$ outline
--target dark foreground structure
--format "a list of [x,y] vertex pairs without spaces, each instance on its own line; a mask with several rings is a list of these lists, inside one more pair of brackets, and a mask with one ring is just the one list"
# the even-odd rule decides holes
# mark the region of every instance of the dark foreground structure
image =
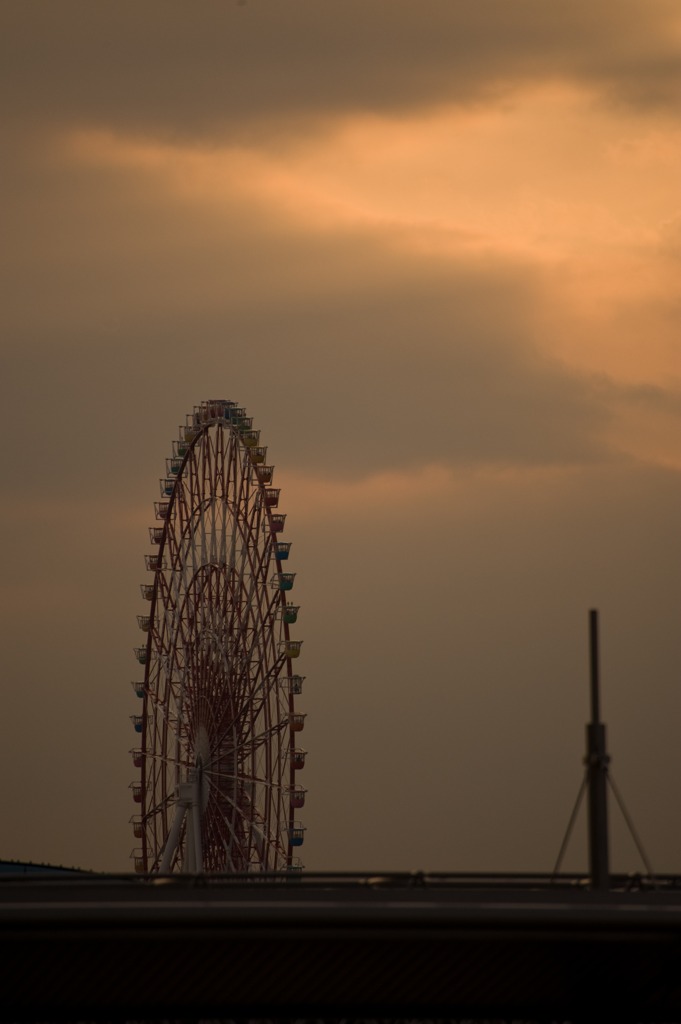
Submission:
[[608,892],[589,890],[587,879],[575,876],[348,875],[119,877],[88,875],[69,877],[9,874],[0,879],[0,1015],[6,1021],[299,1020],[379,1019],[681,1022],[681,878],[667,877],[651,882],[614,876]]

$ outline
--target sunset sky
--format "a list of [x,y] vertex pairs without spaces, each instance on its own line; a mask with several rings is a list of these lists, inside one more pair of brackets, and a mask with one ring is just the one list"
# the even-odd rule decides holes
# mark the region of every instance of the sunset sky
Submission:
[[[1,761],[5,780],[0,856],[129,871],[132,764],[136,626],[158,481],[185,413],[206,397],[229,397],[248,407],[276,465],[301,610],[295,637],[303,640],[306,841],[301,853],[308,869],[552,870],[581,780],[588,697],[588,608],[601,613],[602,695],[614,776],[656,871],[681,872],[679,676],[681,665],[681,7],[676,0],[246,0],[3,0],[0,10],[0,102],[3,107],[1,373],[5,436],[1,515],[3,524]],[[613,805],[611,855],[618,871],[644,867]],[[586,869],[583,818],[565,861],[570,870]]]

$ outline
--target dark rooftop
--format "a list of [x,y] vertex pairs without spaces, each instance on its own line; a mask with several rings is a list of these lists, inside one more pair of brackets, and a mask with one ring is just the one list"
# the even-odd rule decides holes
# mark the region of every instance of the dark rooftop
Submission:
[[78,877],[4,876],[0,881],[0,919],[2,1020],[108,1020],[280,1018],[410,1018],[559,1020],[681,1021],[681,878],[612,877],[610,892],[593,892],[582,876],[379,874],[350,875],[140,877],[86,875]]

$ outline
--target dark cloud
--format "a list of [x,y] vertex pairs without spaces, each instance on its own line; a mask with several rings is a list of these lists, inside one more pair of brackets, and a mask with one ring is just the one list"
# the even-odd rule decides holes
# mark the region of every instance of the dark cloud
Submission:
[[199,9],[180,0],[150,0],[142,5],[126,0],[65,0],[55,5],[35,0],[7,0],[1,7],[5,118],[18,124],[105,125],[125,132],[182,137],[248,136],[281,141],[300,125],[320,117],[361,112],[393,114],[414,108],[451,102],[474,102],[523,84],[560,78],[604,90],[618,102],[676,107],[680,95],[681,55],[675,42],[677,7],[666,0],[609,0],[599,3],[546,4],[545,0],[489,0],[484,4],[443,0],[294,0],[255,0],[245,7],[222,0],[206,0]]
[[676,389],[647,384],[641,385],[633,385],[617,387],[611,384],[602,384],[611,399],[620,402],[623,407],[640,410],[644,414],[670,414],[681,419],[681,391]]
[[[533,267],[486,255],[443,258],[411,251],[403,229],[383,225],[329,234],[274,220],[268,211],[235,197],[216,210],[168,195],[140,174],[87,168],[53,158],[15,187],[16,204],[8,217],[5,254],[11,286],[5,308],[5,413],[20,419],[29,400],[41,415],[23,422],[21,446],[10,449],[6,484],[13,489],[108,489],[135,442],[138,415],[153,404],[159,417],[174,417],[220,385],[229,397],[257,396],[255,415],[269,414],[293,466],[313,470],[322,462],[329,475],[357,476],[430,463],[572,464],[604,457],[602,434],[608,413],[593,385],[550,362],[535,346],[533,315],[542,284]],[[45,423],[55,423],[75,444],[64,445]],[[134,422],[121,414],[136,408]]]
[[[428,464],[577,464],[604,457],[606,450],[601,438],[609,416],[600,391],[539,354],[533,346],[532,311],[536,282],[530,272],[487,259],[476,265],[424,263],[361,235],[333,248],[293,234],[281,248],[282,275],[292,260],[305,280],[305,268],[326,263],[327,287],[255,294],[243,265],[258,260],[253,231],[233,232],[227,245],[165,257],[161,250],[140,254],[113,247],[108,254],[82,247],[83,261],[34,278],[35,298],[24,292],[14,299],[16,350],[6,358],[4,413],[21,421],[27,402],[40,413],[23,421],[21,446],[7,452],[5,484],[13,489],[108,489],[127,460],[143,415],[150,406],[170,423],[190,405],[216,389],[242,401],[256,395],[255,417],[268,417],[293,468],[348,477]],[[207,276],[217,289],[206,309],[199,303]],[[216,260],[223,269],[222,295],[215,269]],[[264,253],[263,258],[276,259],[276,244]]]
[[[558,464],[589,461],[605,454],[598,435],[608,417],[587,384],[536,355],[530,343],[531,282],[495,267],[477,273],[452,268],[449,275],[387,289],[380,287],[318,303],[287,308],[283,317],[286,355],[298,369],[286,388],[293,405],[281,428],[291,448],[294,462],[309,469],[317,458],[321,439],[327,465],[337,474],[359,475],[432,463],[457,464],[497,463]],[[276,309],[251,318],[242,328],[252,337],[273,336]]]

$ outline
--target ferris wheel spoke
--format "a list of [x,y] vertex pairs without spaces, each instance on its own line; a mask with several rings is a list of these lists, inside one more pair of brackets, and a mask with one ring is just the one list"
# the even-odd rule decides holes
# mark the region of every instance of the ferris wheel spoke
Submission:
[[[229,800],[228,802],[242,819],[247,835],[254,836],[260,849],[260,858],[265,861],[269,852],[281,849],[281,836],[275,833],[268,826],[266,817],[258,813],[252,804],[249,808],[241,807],[238,802]],[[231,836],[239,842],[235,828],[221,807],[214,807],[214,812],[227,827]]]
[[290,723],[286,720],[279,720],[268,727],[257,732],[247,733],[243,734],[242,749],[247,747],[255,749],[259,746],[270,742],[272,738],[288,730]]
[[210,783],[220,785],[227,784],[231,787],[235,785],[245,785],[251,787],[255,787],[255,791],[269,791],[284,794],[288,789],[288,784],[284,778],[268,777],[258,774],[251,774],[242,768],[241,771],[212,771],[205,773]]
[[176,727],[177,717],[171,713],[169,708],[162,704],[158,703],[153,710],[148,712],[148,724],[150,732],[155,739],[165,734],[169,731],[174,731]]
[[147,809],[145,817],[148,819],[153,817],[171,805],[175,802],[175,795],[167,794],[161,801],[151,806]]
[[[268,732],[255,736],[249,736],[245,737],[244,741],[234,746],[229,752],[229,757],[237,758],[245,752],[252,756],[257,756],[258,751],[266,744],[270,742],[275,735],[275,730],[271,728]],[[214,771],[213,765],[220,765],[222,762],[220,756],[216,755],[214,759],[208,763],[208,770]]]
[[[220,822],[226,826],[230,836],[230,840],[233,840],[240,848],[241,844],[240,836],[239,838],[233,824],[223,812],[220,807],[216,807],[214,810],[215,815],[219,817]],[[234,806],[238,813],[243,813],[236,803]],[[247,821],[245,814],[243,814],[244,820]],[[231,850],[231,841],[228,848]]]
[[[270,833],[264,820],[261,820],[250,811],[249,812],[235,804],[235,808],[238,814],[242,817],[247,833],[251,833],[255,830],[260,843],[264,849],[275,847],[280,843],[279,837]],[[230,828],[231,824],[222,811],[218,810],[221,820]]]

